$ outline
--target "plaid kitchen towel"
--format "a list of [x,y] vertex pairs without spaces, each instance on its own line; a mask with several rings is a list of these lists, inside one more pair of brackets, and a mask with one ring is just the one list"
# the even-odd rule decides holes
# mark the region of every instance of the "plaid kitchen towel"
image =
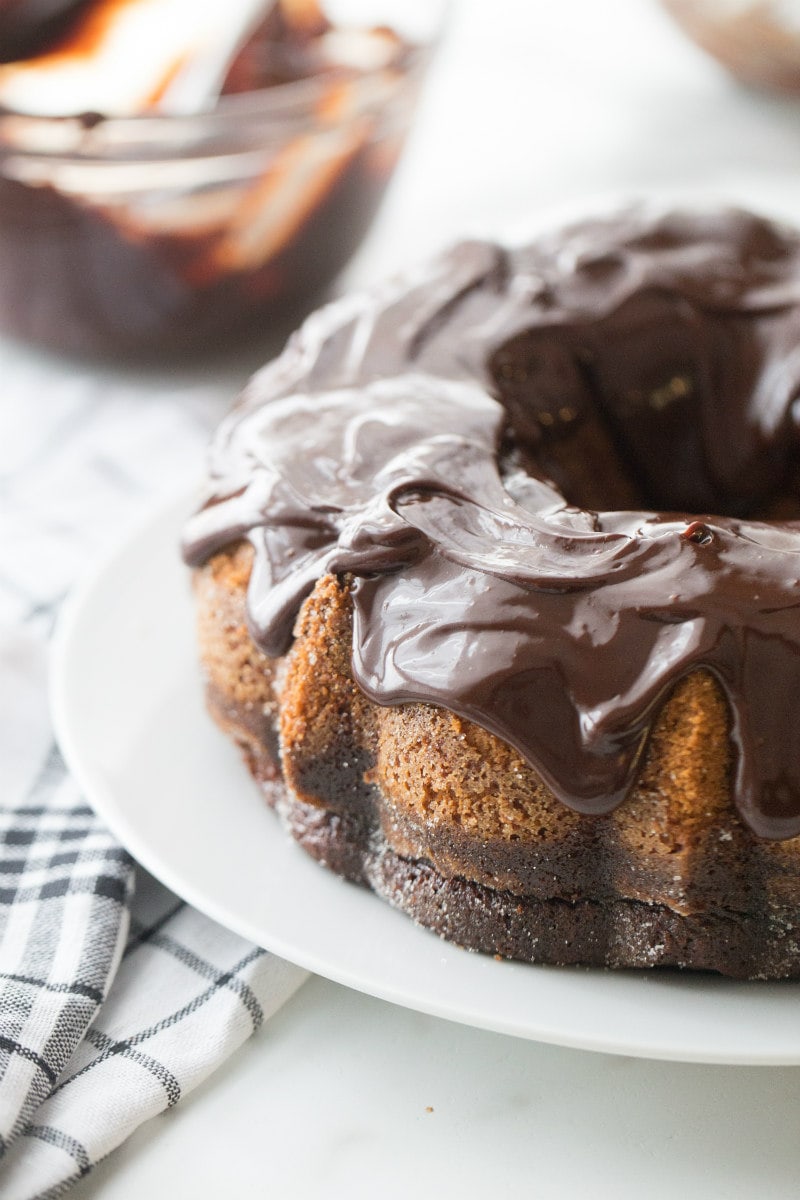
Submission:
[[220,413],[209,392],[153,395],[121,383],[99,387],[90,375],[50,378],[47,386],[29,372],[16,381],[12,421],[2,428],[9,407],[0,412],[0,988],[0,1197],[16,1200],[59,1196],[127,1137],[141,1122],[171,1106],[212,1071],[298,988],[307,975],[210,921],[148,877],[100,823],[66,770],[50,733],[46,700],[46,644],[55,614],[74,577],[102,548],[113,545],[160,491],[174,491],[176,476],[197,466],[208,429]]

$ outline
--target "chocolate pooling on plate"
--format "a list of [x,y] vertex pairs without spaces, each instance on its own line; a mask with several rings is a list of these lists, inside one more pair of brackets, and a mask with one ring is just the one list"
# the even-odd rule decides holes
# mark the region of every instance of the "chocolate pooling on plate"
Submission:
[[796,482],[800,361],[800,242],[796,235],[742,211],[655,214],[636,209],[608,219],[585,221],[515,251],[485,242],[463,243],[434,263],[367,295],[348,298],[312,316],[276,362],[256,376],[212,444],[210,496],[185,530],[184,557],[195,566],[237,539],[248,539],[255,552],[247,602],[253,639],[268,656],[286,653],[298,608],[322,574],[352,577],[354,678],[379,705],[418,701],[445,707],[484,726],[517,748],[564,803],[585,814],[609,813],[627,794],[659,709],[681,677],[702,667],[716,678],[729,702],[736,806],[756,835],[779,840],[800,834],[800,729],[792,711],[800,689],[800,529]]

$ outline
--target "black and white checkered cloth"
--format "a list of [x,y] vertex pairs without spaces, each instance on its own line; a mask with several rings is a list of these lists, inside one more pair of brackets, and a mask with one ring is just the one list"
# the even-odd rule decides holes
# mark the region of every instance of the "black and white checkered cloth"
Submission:
[[0,347],[0,684],[0,1196],[8,1200],[58,1197],[124,1140],[143,1121],[171,1106],[209,1074],[300,986],[306,974],[211,922],[145,874],[101,824],[68,774],[51,736],[46,704],[46,646],[60,601],[81,569],[137,519],[143,506],[175,489],[175,481],[197,467],[208,432],[228,399],[213,387],[188,387],[176,394],[74,371],[30,359],[24,352]]

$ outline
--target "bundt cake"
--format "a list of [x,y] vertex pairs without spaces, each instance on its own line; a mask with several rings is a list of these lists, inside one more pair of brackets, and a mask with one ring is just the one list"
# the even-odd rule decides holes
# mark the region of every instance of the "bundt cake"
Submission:
[[745,211],[659,212],[639,208],[564,228],[521,250],[472,241],[368,294],[347,297],[311,316],[277,360],[256,376],[213,440],[208,497],[185,528],[184,557],[193,568],[208,705],[298,842],[333,871],[365,884],[428,928],[466,947],[535,963],[707,969],[750,979],[800,977],[800,733],[792,705],[800,696],[800,235]]

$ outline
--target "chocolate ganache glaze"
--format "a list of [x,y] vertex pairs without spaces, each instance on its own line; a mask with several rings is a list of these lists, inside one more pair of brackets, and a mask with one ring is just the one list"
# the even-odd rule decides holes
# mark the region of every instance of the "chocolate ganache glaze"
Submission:
[[522,250],[465,242],[434,263],[367,295],[347,298],[311,316],[278,360],[256,376],[211,447],[211,495],[186,528],[184,557],[195,566],[237,539],[248,539],[256,552],[247,596],[252,637],[269,657],[286,652],[299,605],[324,573],[352,576],[354,679],[379,704],[426,701],[474,720],[516,747],[564,803],[584,813],[606,813],[621,802],[631,785],[655,715],[679,678],[702,666],[717,678],[730,704],[736,806],[757,836],[780,840],[800,834],[800,730],[792,709],[800,691],[800,528],[796,489],[800,375],[800,238],[743,211],[656,214],[638,209],[569,227]]

